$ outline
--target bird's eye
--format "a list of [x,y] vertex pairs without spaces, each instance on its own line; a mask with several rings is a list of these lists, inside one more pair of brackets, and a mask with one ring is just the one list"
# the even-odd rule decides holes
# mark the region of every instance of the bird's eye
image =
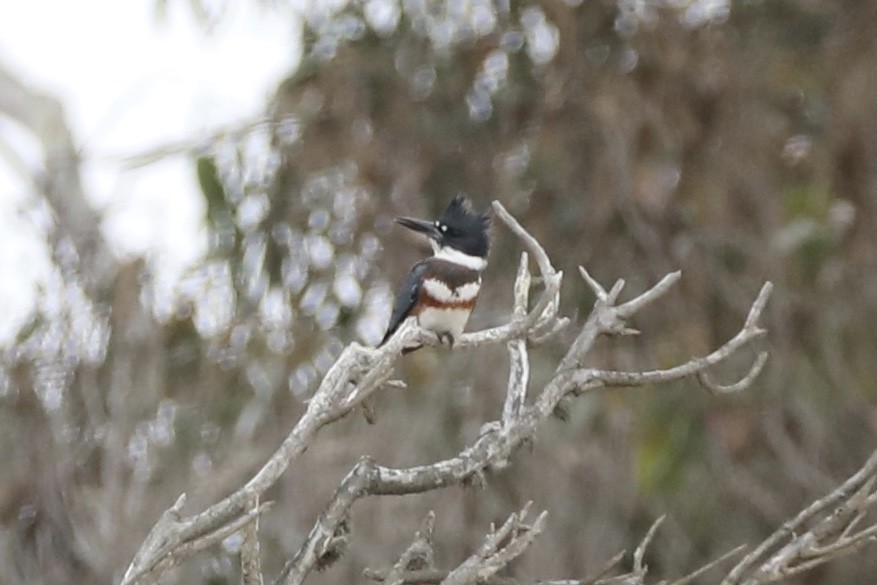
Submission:
[[444,233],[447,233],[448,229],[448,226],[445,224],[439,224],[439,226],[440,230]]

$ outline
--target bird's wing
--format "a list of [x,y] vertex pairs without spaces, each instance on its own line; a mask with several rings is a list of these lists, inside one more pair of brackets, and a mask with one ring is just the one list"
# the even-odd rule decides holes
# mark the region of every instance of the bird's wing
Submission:
[[414,265],[410,271],[406,280],[399,290],[396,297],[394,306],[385,335],[379,346],[387,342],[392,335],[408,316],[416,301],[419,294],[422,281],[422,275],[427,271],[427,260],[422,260]]

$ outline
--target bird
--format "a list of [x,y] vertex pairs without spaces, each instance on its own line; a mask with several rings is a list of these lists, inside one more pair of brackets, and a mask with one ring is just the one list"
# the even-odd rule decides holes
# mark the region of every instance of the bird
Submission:
[[[434,332],[441,342],[447,342],[452,349],[455,340],[464,330],[478,297],[490,247],[490,216],[474,212],[470,202],[463,195],[457,195],[438,219],[432,222],[405,217],[397,217],[395,221],[402,226],[426,236],[433,250],[433,256],[420,260],[411,268],[406,279],[398,291],[386,332],[379,346],[384,345],[408,317],[415,316],[420,327]],[[403,347],[403,354],[421,348],[421,344]]]

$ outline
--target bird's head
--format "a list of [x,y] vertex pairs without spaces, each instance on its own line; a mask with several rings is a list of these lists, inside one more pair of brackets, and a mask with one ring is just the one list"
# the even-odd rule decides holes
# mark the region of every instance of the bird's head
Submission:
[[490,217],[486,214],[480,214],[474,211],[469,201],[459,194],[451,202],[440,218],[432,222],[399,216],[396,220],[400,225],[427,236],[437,256],[449,256],[459,253],[486,262],[490,244],[489,235]]

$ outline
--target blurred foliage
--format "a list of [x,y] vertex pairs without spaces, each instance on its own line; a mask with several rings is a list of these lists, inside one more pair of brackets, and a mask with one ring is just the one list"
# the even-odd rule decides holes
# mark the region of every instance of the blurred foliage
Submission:
[[[391,225],[395,213],[431,218],[462,190],[482,208],[498,198],[538,237],[568,278],[561,293],[567,313],[582,321],[594,299],[574,276],[580,263],[606,285],[621,277],[636,292],[675,268],[685,274],[678,288],[634,322],[642,337],[602,343],[591,359],[602,367],[626,370],[672,365],[713,348],[735,332],[763,280],[777,283],[766,321],[772,358],[756,386],[741,397],[709,397],[692,383],[587,396],[573,402],[570,421],[546,429],[541,440],[480,489],[448,490],[411,498],[362,502],[354,513],[352,547],[340,561],[313,581],[331,583],[358,580],[363,567],[390,565],[428,508],[438,512],[437,539],[452,565],[481,540],[483,527],[531,499],[551,512],[550,527],[516,569],[524,577],[559,578],[591,573],[620,548],[630,548],[655,517],[668,512],[670,520],[651,550],[653,571],[678,576],[742,542],[755,542],[850,472],[873,446],[877,423],[874,319],[877,315],[877,68],[876,8],[871,2],[645,2],[622,0],[520,2],[371,0],[307,3],[302,13],[306,50],[302,66],[279,83],[269,106],[270,120],[242,137],[221,140],[192,164],[205,200],[211,254],[181,282],[168,287],[145,261],[120,266],[106,299],[85,299],[74,251],[57,242],[58,278],[35,317],[5,354],[0,391],[4,470],[0,483],[0,515],[4,528],[0,581],[103,583],[117,577],[154,520],[184,490],[196,506],[214,501],[242,482],[294,424],[310,392],[346,343],[378,341],[389,312],[392,288],[423,250]],[[423,350],[401,360],[398,372],[411,388],[379,397],[375,427],[353,417],[333,425],[269,496],[278,503],[262,524],[265,567],[273,572],[296,550],[338,481],[362,453],[391,466],[423,463],[456,453],[501,407],[506,358],[503,347],[470,352]],[[508,315],[518,244],[499,226],[473,328],[498,323]],[[173,575],[174,582],[231,583],[236,581],[233,548],[219,548]],[[790,582],[862,583],[877,569],[872,554]],[[534,385],[552,370],[573,331],[531,352]],[[750,354],[712,376],[729,381],[748,368]]]

